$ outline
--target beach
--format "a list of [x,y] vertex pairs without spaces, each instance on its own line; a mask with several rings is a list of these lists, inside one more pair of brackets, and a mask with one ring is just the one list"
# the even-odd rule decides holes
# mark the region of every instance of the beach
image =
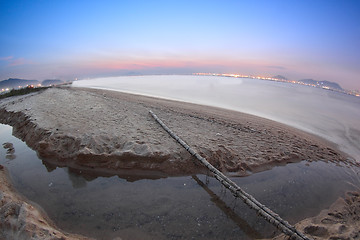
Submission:
[[221,171],[240,176],[270,168],[276,165],[302,161],[345,161],[347,156],[336,149],[334,145],[315,136],[275,122],[247,114],[215,108],[116,92],[90,89],[64,88],[53,88],[42,93],[6,103],[6,107],[1,110],[1,122],[14,126],[14,134],[36,150],[43,159],[56,160],[60,164],[65,164],[78,168],[96,168],[110,171],[123,168],[133,168],[158,171],[171,175],[181,175],[201,171],[201,167],[194,164],[190,154],[172,139],[154,120],[149,113],[151,109],[181,138]]
[[[149,178],[159,178],[169,176],[182,176],[208,172],[205,168],[195,161],[190,154],[171,138],[149,114],[150,109],[174,132],[203,157],[222,172],[230,176],[245,176],[277,166],[304,161],[321,161],[346,164],[350,166],[359,166],[348,155],[340,151],[335,144],[314,135],[274,121],[243,113],[218,108],[105,90],[67,87],[49,88],[43,92],[0,100],[0,122],[13,126],[13,134],[27,143],[28,146],[37,151],[42,160],[58,166],[67,166],[74,169],[98,172],[107,175],[115,175],[124,170],[131,170],[140,177]],[[5,193],[14,190],[1,188]],[[354,202],[358,202],[358,196],[354,197]],[[343,234],[348,233],[343,229]]]

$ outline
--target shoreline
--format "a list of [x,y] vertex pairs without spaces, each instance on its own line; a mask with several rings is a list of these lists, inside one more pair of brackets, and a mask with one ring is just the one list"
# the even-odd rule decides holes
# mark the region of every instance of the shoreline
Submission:
[[346,154],[338,150],[335,144],[316,136],[270,120],[247,114],[218,108],[185,103],[137,95],[94,89],[70,88],[53,88],[38,94],[0,105],[0,122],[14,126],[14,135],[26,142],[30,147],[39,153],[40,158],[51,163],[80,169],[112,171],[123,169],[136,169],[156,171],[172,176],[204,172],[204,168],[193,163],[191,155],[179,145],[153,120],[148,111],[152,109],[168,126],[201,155],[221,171],[234,176],[243,176],[293,162],[306,161],[320,161],[343,162],[358,165],[350,160]]
[[[141,170],[140,177],[149,177],[145,171],[149,170],[153,177],[185,175],[200,173],[205,169],[195,164],[188,153],[174,142],[149,115],[148,110],[152,109],[181,137],[220,170],[229,175],[244,176],[292,162],[309,161],[321,161],[342,162],[352,165],[360,166],[355,162],[348,162],[347,155],[337,150],[335,145],[316,136],[276,122],[251,115],[223,109],[123,93],[95,89],[53,88],[41,93],[13,98],[0,102],[0,122],[13,125],[14,135],[26,142],[29,146],[38,151],[40,158],[53,164],[92,171],[99,169],[107,174],[116,174],[127,169]],[[1,189],[5,192],[14,192],[14,189]],[[4,175],[1,170],[0,175]]]
[[[242,112],[273,120],[315,135],[337,144],[340,150],[352,156],[353,160],[360,162],[360,150],[358,144],[360,137],[360,124],[356,121],[360,116],[359,107],[360,102],[338,94],[319,89],[311,89],[307,87],[296,87],[273,82],[266,84],[262,82],[249,80],[236,80],[214,77],[204,77],[203,82],[199,76],[190,77],[176,76],[138,76],[140,77],[112,78],[105,78],[100,81],[93,80],[75,81],[71,86],[80,87],[92,87],[149,96],[153,96],[177,101],[194,103]],[[168,80],[174,84],[168,85]]]

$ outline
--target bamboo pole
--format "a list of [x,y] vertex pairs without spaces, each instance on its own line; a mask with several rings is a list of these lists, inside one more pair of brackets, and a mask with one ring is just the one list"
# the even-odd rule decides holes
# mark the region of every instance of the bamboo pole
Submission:
[[165,131],[181,145],[193,156],[196,158],[206,167],[213,173],[215,178],[223,185],[231,191],[235,197],[241,198],[248,206],[256,211],[261,216],[270,223],[282,231],[282,232],[291,237],[291,239],[304,240],[311,240],[307,236],[295,229],[295,227],[291,225],[286,221],[282,219],[279,215],[270,210],[269,208],[262,204],[258,201],[252,196],[240,188],[237,184],[232,181],[221,172],[209,163],[206,159],[201,156],[196,152],[187,144],[179,137],[158,118],[156,114],[155,114],[150,110],[149,112],[152,116],[161,126]]

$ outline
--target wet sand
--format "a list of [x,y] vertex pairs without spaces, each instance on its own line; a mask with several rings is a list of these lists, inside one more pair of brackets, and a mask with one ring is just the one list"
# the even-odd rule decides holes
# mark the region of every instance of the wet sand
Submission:
[[14,135],[25,141],[30,147],[37,151],[41,159],[60,166],[68,166],[73,168],[114,173],[128,169],[135,169],[150,175],[169,176],[206,173],[205,169],[194,162],[189,153],[183,149],[153,120],[148,111],[152,110],[178,135],[217,168],[230,175],[242,176],[292,162],[307,161],[320,161],[343,162],[352,165],[358,165],[349,160],[345,154],[337,150],[336,146],[318,137],[272,121],[246,114],[222,109],[109,91],[91,89],[69,88],[52,88],[38,94],[10,98],[0,101],[0,122],[14,126]]

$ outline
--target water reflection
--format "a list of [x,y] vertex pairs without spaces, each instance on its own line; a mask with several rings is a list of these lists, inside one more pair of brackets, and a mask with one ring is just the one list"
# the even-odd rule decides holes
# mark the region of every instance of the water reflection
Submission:
[[[87,185],[87,179],[86,179],[77,173],[79,171],[74,169],[69,168],[67,169],[68,175],[68,176],[71,182],[73,187],[76,188],[85,188]],[[81,174],[81,171],[80,172]]]
[[242,219],[239,215],[235,213],[234,209],[231,208],[217,195],[204,183],[196,176],[194,175],[191,177],[209,194],[210,198],[211,201],[215,203],[218,208],[226,214],[226,216],[230,218],[246,235],[252,239],[257,239],[262,238],[262,235],[254,229],[248,224],[246,220]]
[[6,142],[7,143],[3,143],[3,148],[7,150],[6,153],[6,154],[5,158],[9,160],[14,160],[16,157],[15,152],[15,148],[14,148],[12,143]]
[[89,167],[83,167],[80,169],[68,167],[64,164],[60,165],[56,164],[52,159],[42,159],[42,163],[46,168],[48,172],[52,172],[58,168],[65,168],[73,174],[80,175],[87,181],[91,181],[100,177],[111,177],[116,176],[129,182],[132,182],[144,179],[155,180],[168,177],[168,175],[158,171],[147,170],[137,169],[118,169],[115,171],[107,171],[104,169],[96,169]]

